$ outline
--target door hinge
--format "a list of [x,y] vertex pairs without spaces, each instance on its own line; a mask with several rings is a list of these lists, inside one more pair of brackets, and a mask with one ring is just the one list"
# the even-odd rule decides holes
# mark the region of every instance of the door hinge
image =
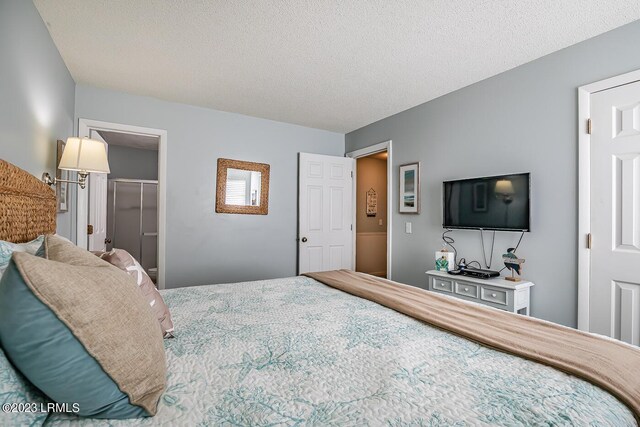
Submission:
[[87,233],[88,235],[92,235],[94,231],[94,229],[93,225],[89,224],[87,227]]
[[592,133],[592,121],[590,117],[588,120],[587,118],[587,133],[591,135]]
[[350,225],[350,230],[353,231],[353,224]]
[[587,249],[591,249],[592,247],[592,235],[593,234],[589,233],[587,235]]
[[353,171],[351,171],[350,174],[351,178],[353,178]]

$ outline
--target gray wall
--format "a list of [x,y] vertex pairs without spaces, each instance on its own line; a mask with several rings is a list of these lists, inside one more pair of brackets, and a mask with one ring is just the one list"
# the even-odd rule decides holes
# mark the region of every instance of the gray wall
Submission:
[[[573,46],[362,128],[346,135],[346,150],[351,151],[386,140],[393,139],[393,158],[396,177],[399,164],[421,161],[422,211],[419,216],[394,213],[393,224],[393,279],[423,287],[426,283],[424,271],[433,267],[434,251],[440,248],[441,220],[441,184],[443,180],[515,172],[532,172],[532,232],[525,235],[518,254],[526,258],[523,277],[537,283],[532,292],[532,312],[534,316],[572,326],[577,324],[577,90],[579,86],[640,68],[640,20],[631,24]],[[482,260],[479,231],[453,231],[460,254],[468,259]],[[497,233],[493,268],[502,267],[500,256],[506,248],[515,244],[519,236],[515,233]],[[413,222],[413,234],[404,234],[405,221]],[[398,206],[397,192],[390,201]]]
[[[49,34],[45,25],[32,2],[23,0],[1,0],[0,5],[0,157],[24,169],[38,177],[46,170],[54,176],[56,139],[65,139],[73,134],[74,102],[75,84]],[[58,214],[58,233],[72,238],[72,213]],[[75,186],[70,185],[70,200],[75,198]]]
[[117,178],[141,179],[146,180],[157,180],[158,172],[158,151],[154,150],[147,150],[115,145],[109,145],[108,152],[109,165],[111,173],[108,175],[108,179]]
[[[297,182],[297,158],[299,151],[331,155],[344,155],[344,135],[320,130],[174,103],[79,85],[76,89],[76,117],[162,129],[168,131],[167,182],[166,286],[171,287],[291,276],[296,274]],[[269,214],[265,216],[220,214],[215,213],[216,160],[220,157],[266,163],[271,165],[270,177]]]

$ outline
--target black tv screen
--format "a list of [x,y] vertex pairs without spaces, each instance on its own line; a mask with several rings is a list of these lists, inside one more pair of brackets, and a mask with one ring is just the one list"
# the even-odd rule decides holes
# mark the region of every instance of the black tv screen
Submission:
[[514,174],[443,182],[443,228],[460,228],[515,231],[530,231],[530,173]]

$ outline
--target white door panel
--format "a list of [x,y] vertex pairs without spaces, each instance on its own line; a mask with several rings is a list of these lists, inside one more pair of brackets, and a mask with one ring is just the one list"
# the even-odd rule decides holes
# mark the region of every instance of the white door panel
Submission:
[[299,228],[298,232],[299,258],[299,273],[340,269],[353,269],[353,246],[352,213],[353,180],[352,174],[355,163],[354,159],[304,153],[300,153],[299,162]]
[[105,240],[107,236],[107,187],[108,185],[107,174],[100,174],[95,173],[90,174],[88,190],[89,190],[89,223],[93,228],[93,233],[88,235],[88,249],[94,251],[102,251],[106,250],[106,245]]
[[[91,234],[87,234],[87,249],[93,251],[102,251],[106,250],[105,240],[107,236],[107,203],[108,175],[104,174],[90,173],[88,185],[84,191],[88,191],[89,204],[88,209],[88,226],[93,229]],[[92,129],[89,134],[92,139],[102,141],[108,154],[108,145],[99,133]]]
[[640,81],[595,93],[591,97],[591,116],[593,127],[590,152],[591,164],[591,230],[592,234],[591,267],[589,298],[589,325],[590,331],[613,337],[635,345],[640,345]]

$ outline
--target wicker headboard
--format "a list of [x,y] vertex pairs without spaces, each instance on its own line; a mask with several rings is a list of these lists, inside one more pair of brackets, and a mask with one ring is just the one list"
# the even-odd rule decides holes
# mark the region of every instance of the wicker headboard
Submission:
[[56,233],[56,212],[57,208],[56,197],[54,190],[27,172],[5,161],[0,158],[0,239],[17,243],[29,241],[42,234]]

